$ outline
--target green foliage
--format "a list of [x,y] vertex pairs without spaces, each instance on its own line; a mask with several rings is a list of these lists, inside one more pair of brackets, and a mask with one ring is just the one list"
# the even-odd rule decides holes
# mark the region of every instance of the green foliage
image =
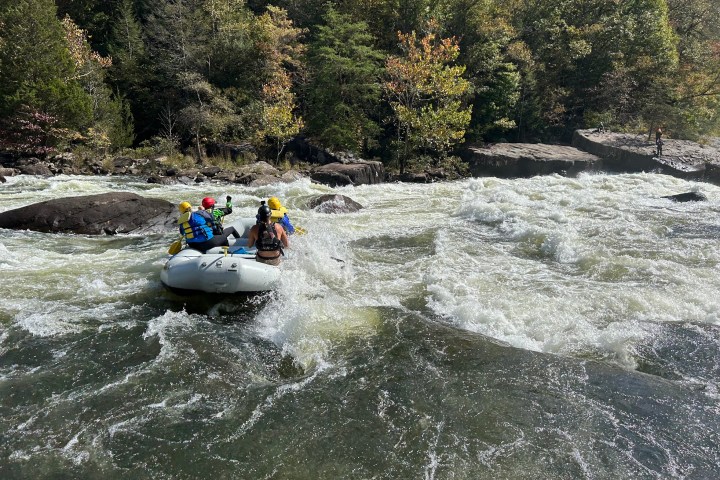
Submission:
[[353,22],[350,17],[329,9],[324,18],[326,24],[318,26],[314,39],[309,48],[307,60],[311,78],[307,87],[308,119],[308,133],[324,145],[332,149],[360,152],[366,146],[373,143],[381,128],[375,119],[381,99],[382,91],[381,80],[383,55],[372,47],[373,37],[369,34],[367,25],[362,22]]
[[197,162],[201,162],[204,155],[201,145],[210,140],[217,141],[229,126],[237,121],[237,117],[230,102],[214,87],[198,73],[187,73],[180,76],[180,81],[186,95],[185,107],[180,110],[178,117],[180,123],[195,141],[196,155]]
[[[28,141],[37,142],[37,153],[64,145],[71,138],[94,145],[100,152],[150,140],[154,151],[175,152],[191,146],[201,160],[205,142],[252,142],[261,156],[279,160],[284,144],[297,133],[305,134],[326,147],[389,157],[398,154],[401,168],[425,154],[419,164],[438,165],[458,141],[519,140],[568,140],[573,129],[602,122],[617,129],[665,127],[674,137],[695,138],[720,134],[720,3],[716,0],[376,0],[365,1],[287,0],[0,0],[0,123],[18,152],[31,152]],[[424,41],[432,36],[434,46],[424,53]],[[397,36],[397,32],[418,32],[413,38]],[[459,39],[443,47],[440,38]]]
[[90,97],[85,93],[80,85],[61,24],[55,16],[56,9],[52,0],[2,0],[0,11],[0,64],[3,79],[0,83],[0,115],[10,117],[16,114],[22,106],[49,114],[57,119],[59,126],[78,129],[88,126],[92,117],[92,106]]
[[134,139],[133,126],[133,119],[129,107],[123,98],[118,95],[113,95],[111,89],[105,81],[106,75],[106,69],[112,65],[112,60],[108,57],[103,57],[92,50],[87,39],[87,33],[76,25],[69,17],[65,17],[62,21],[71,58],[75,64],[76,78],[92,101],[93,118],[92,125],[85,135],[86,140],[91,148],[97,148],[100,153],[105,154],[110,150],[114,150],[131,145]]
[[512,43],[517,34],[510,23],[511,13],[503,11],[499,3],[489,0],[445,0],[442,5],[445,28],[461,39],[458,62],[467,66],[465,76],[471,83],[471,89],[473,109],[471,125],[466,135],[466,140],[473,141],[502,136],[517,126],[513,117],[514,110],[520,97],[521,71],[519,66],[520,60],[513,55],[514,47]]
[[131,146],[135,138],[133,117],[130,109],[130,105],[123,96],[115,95],[107,105],[111,113],[107,116],[111,121],[108,127],[108,136],[111,144],[114,149],[118,149]]

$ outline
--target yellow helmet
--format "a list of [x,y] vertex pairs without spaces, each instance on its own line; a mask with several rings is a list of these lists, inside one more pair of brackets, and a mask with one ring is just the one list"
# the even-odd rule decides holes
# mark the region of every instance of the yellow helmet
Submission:
[[268,205],[271,209],[275,210],[279,210],[282,206],[280,200],[276,197],[270,197],[268,201]]
[[189,202],[185,201],[178,205],[179,211],[182,213],[184,213],[191,210],[192,208],[192,206]]

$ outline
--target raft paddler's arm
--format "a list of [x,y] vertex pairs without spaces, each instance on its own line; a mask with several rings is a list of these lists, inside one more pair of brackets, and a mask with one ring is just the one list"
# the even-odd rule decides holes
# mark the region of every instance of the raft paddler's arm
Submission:
[[[288,248],[289,246],[289,239],[287,234],[284,229],[281,225],[275,224],[275,225],[279,226],[280,235],[279,235],[281,243],[282,243],[284,247]],[[276,234],[278,231],[277,226],[276,228]]]
[[250,230],[249,234],[248,235],[248,242],[247,247],[253,248],[257,240],[257,232],[258,230],[256,226],[253,226]]

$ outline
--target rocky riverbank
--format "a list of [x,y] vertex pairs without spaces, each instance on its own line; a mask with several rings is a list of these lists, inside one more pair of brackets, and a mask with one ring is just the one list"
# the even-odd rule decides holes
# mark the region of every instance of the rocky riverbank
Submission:
[[41,159],[33,157],[16,159],[0,156],[0,183],[5,177],[21,174],[47,176],[63,174],[72,175],[129,175],[145,177],[149,183],[170,184],[189,184],[213,181],[221,181],[256,187],[276,183],[289,183],[301,178],[309,178],[313,181],[333,186],[371,184],[386,181],[386,174],[383,164],[378,161],[368,161],[350,156],[336,157],[325,157],[330,161],[325,164],[308,164],[299,161],[289,168],[282,169],[263,161],[246,164],[236,164],[224,161],[222,165],[203,164],[180,168],[165,156],[152,159],[120,156],[102,161],[97,160],[83,161],[71,153],[64,153],[45,159]]
[[[309,178],[313,181],[334,187],[339,186],[369,184],[395,181],[427,183],[457,178],[457,172],[446,172],[441,169],[397,175],[386,172],[381,162],[364,160],[348,154],[334,154],[306,145],[291,154],[290,168],[279,168],[263,161],[246,164],[227,162],[218,165],[206,164],[181,167],[164,157],[151,159],[120,156],[102,161],[82,161],[71,153],[65,153],[43,160],[36,158],[13,159],[0,156],[0,183],[8,176],[19,174],[40,175],[74,174],[79,175],[132,175],[145,177],[149,183],[170,184],[187,184],[216,181],[228,182],[255,187],[276,183],[289,183],[301,178]],[[590,170],[604,170],[620,172],[652,171],[688,179],[720,184],[720,142],[716,141],[707,145],[670,138],[664,139],[663,156],[656,156],[654,141],[648,140],[647,135],[579,130],[573,136],[572,146],[518,143],[503,143],[466,147],[459,155],[468,166],[471,176],[495,176],[505,178],[525,177],[550,174],[571,175]]]

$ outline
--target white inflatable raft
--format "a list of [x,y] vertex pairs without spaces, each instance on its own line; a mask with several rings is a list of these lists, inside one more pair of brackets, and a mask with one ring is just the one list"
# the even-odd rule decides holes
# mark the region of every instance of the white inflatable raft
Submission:
[[255,223],[255,219],[244,218],[225,224],[225,228],[233,225],[242,237],[236,240],[230,237],[230,247],[215,247],[204,254],[196,250],[186,247],[178,253],[170,257],[163,267],[160,276],[162,283],[171,289],[200,291],[214,293],[257,292],[271,290],[280,279],[280,271],[278,267],[255,261],[255,249],[246,247],[249,230]]

